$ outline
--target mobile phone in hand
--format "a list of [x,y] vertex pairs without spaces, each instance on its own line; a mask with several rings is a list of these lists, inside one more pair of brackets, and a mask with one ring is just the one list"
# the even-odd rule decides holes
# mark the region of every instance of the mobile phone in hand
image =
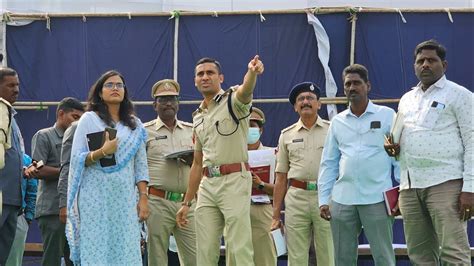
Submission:
[[[41,159],[40,161],[36,161],[36,169],[41,169],[44,165],[44,163]],[[32,163],[26,167],[29,168],[35,165]]]

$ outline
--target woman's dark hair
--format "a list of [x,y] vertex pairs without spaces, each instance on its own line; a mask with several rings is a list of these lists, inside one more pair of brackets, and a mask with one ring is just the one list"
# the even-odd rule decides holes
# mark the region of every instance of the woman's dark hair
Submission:
[[109,112],[106,104],[100,95],[102,91],[105,81],[109,78],[115,76],[119,76],[124,84],[124,99],[120,104],[119,113],[119,117],[120,121],[133,130],[136,128],[136,122],[134,116],[134,108],[133,103],[129,100],[128,93],[124,77],[117,71],[113,70],[109,70],[102,75],[92,86],[89,92],[88,100],[87,105],[87,111],[93,111],[97,112],[99,116],[107,125],[111,127],[115,127],[114,123]]

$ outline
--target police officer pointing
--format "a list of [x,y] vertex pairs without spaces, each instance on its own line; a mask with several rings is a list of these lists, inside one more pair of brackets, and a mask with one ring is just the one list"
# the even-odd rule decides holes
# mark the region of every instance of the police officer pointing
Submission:
[[224,79],[219,61],[209,58],[203,58],[198,61],[195,68],[195,85],[205,98],[193,115],[193,130],[195,141],[195,148],[189,183],[185,198],[176,216],[176,221],[180,227],[188,225],[187,215],[199,186],[197,202],[195,212],[197,247],[197,265],[218,265],[220,241],[225,224],[226,228],[226,238],[227,260],[234,265],[254,265],[249,209],[252,179],[248,164],[247,137],[249,129],[249,119],[250,107],[257,78],[265,69],[257,54],[248,64],[248,70],[241,85],[233,87],[226,91],[222,90],[221,85]]

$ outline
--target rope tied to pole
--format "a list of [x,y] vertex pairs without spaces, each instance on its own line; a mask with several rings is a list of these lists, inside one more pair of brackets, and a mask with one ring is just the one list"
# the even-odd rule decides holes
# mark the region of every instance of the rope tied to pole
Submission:
[[449,19],[452,24],[453,22],[453,20],[452,15],[449,8],[448,8],[443,9],[447,12],[448,16]]
[[176,18],[178,18],[180,15],[180,11],[178,10],[174,10],[170,12],[170,16],[171,15],[169,19],[170,20]]
[[405,19],[403,14],[399,8],[396,8],[396,10],[399,14],[401,17],[403,23],[407,23],[406,19]]
[[46,23],[46,27],[48,31],[51,31],[51,21],[49,16],[47,12],[45,15]]
[[257,11],[259,12],[260,20],[262,22],[264,22],[266,20],[264,16],[263,15],[261,10]]

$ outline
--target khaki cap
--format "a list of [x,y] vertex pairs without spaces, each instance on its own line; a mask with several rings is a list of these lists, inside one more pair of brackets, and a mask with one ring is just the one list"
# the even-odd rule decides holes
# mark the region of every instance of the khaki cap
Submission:
[[254,107],[252,107],[252,113],[250,115],[250,120],[258,121],[262,123],[263,125],[265,122],[265,116],[262,110],[258,108]]
[[171,79],[164,79],[155,83],[152,88],[152,92],[151,95],[154,100],[155,97],[162,96],[166,96],[171,95],[178,96],[179,94],[180,88],[179,84],[175,81]]

